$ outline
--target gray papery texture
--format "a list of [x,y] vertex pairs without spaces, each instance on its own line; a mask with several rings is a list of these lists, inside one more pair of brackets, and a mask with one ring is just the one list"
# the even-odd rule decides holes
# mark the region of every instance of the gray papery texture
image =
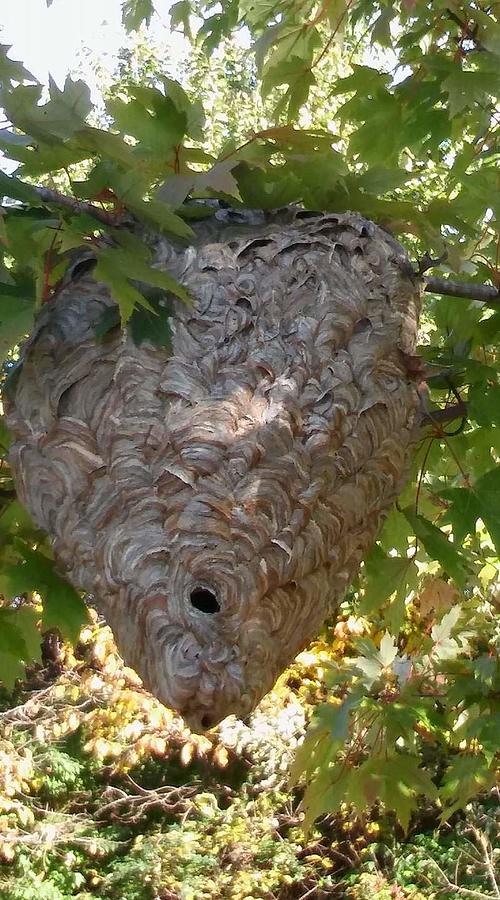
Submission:
[[[158,239],[156,265],[173,273],[193,294],[193,308],[172,300],[172,348],[159,349],[146,342],[138,346],[117,327],[100,343],[93,330],[113,301],[106,288],[87,275],[65,287],[44,310],[26,349],[7,420],[14,437],[11,454],[18,492],[37,524],[49,533],[59,566],[75,586],[94,595],[114,632],[120,652],[159,700],[180,711],[194,729],[208,728],[232,712],[245,717],[338,604],[403,485],[415,430],[418,396],[404,365],[404,354],[414,353],[420,290],[404,272],[404,250],[389,234],[357,215],[308,213],[290,209],[271,214],[219,211],[211,222],[199,227],[193,244],[180,247]],[[221,609],[205,613],[193,606],[191,594],[208,590]]]

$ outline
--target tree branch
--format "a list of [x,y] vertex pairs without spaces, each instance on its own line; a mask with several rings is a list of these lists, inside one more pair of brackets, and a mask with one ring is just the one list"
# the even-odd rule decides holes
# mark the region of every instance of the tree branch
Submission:
[[48,204],[61,206],[75,213],[83,213],[89,215],[103,224],[114,226],[121,225],[130,220],[129,214],[125,213],[112,211],[103,209],[87,201],[82,201],[75,199],[51,189],[39,186],[34,186],[33,190],[44,204]]
[[[70,197],[52,189],[40,186],[33,186],[32,189],[44,204],[61,206],[75,213],[85,213],[103,224],[116,227],[134,221],[128,212],[106,210],[88,201],[83,201]],[[423,276],[424,291],[443,295],[476,300],[483,302],[490,307],[500,308],[500,292],[495,286],[467,282],[463,282],[431,276]],[[422,272],[415,273],[408,265],[408,274],[414,275]],[[429,259],[429,262],[439,262],[440,260],[433,261]]]
[[493,308],[500,308],[500,292],[495,286],[466,282],[454,281],[447,279],[431,276],[426,276],[423,278],[424,284],[424,291],[434,293],[466,299],[478,300]]
[[468,413],[467,403],[464,400],[441,409],[432,409],[423,414],[420,421],[422,427],[430,425],[441,425],[445,423],[453,421],[459,418],[466,418]]

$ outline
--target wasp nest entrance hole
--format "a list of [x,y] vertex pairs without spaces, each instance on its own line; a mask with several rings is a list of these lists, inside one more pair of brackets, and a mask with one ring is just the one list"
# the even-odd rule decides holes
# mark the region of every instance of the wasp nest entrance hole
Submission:
[[193,607],[201,612],[209,614],[213,614],[220,611],[220,605],[214,593],[208,589],[202,588],[196,588],[191,592],[190,597],[191,603]]

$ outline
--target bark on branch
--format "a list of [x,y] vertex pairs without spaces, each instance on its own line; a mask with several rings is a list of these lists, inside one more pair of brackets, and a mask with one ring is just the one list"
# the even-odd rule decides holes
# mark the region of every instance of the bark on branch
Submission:
[[[103,224],[116,227],[131,222],[132,218],[127,212],[107,210],[87,201],[82,201],[68,196],[52,189],[40,186],[33,186],[33,190],[44,204],[57,205],[74,212],[87,214]],[[433,276],[423,276],[424,291],[453,297],[478,300],[493,308],[500,308],[500,292],[495,286],[450,280]],[[409,266],[409,273],[414,274],[413,269]]]
[[495,286],[450,280],[433,276],[424,276],[424,291],[443,295],[476,300],[486,303],[489,307],[500,308],[500,292]]
[[420,423],[422,427],[430,425],[441,425],[459,419],[463,419],[467,417],[468,413],[467,402],[461,401],[441,409],[435,409],[427,411],[421,418]]
[[113,211],[104,209],[88,201],[81,201],[63,194],[59,192],[45,187],[35,186],[33,189],[43,203],[60,206],[69,210],[75,213],[83,213],[89,215],[103,224],[114,226],[123,224],[131,218],[127,213]]

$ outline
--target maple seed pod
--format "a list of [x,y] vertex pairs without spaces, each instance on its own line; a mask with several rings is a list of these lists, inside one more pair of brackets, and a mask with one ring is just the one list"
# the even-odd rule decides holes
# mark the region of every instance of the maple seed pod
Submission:
[[9,402],[8,423],[13,435],[11,461],[19,494],[38,525],[49,533],[58,564],[74,586],[93,595],[106,617],[127,665],[135,668],[147,688],[199,730],[210,728],[230,713],[246,717],[296,655],[318,631],[326,614],[336,608],[404,483],[416,423],[418,392],[403,360],[414,354],[420,291],[401,265],[403,249],[389,234],[355,214],[315,214],[287,209],[273,213],[218,211],[210,222],[195,226],[196,235],[189,246],[156,240],[156,266],[169,272],[192,294],[193,306],[169,300],[171,343],[166,348],[114,326],[98,341],[94,333],[115,305],[107,289],[84,270],[45,307],[25,348]]

